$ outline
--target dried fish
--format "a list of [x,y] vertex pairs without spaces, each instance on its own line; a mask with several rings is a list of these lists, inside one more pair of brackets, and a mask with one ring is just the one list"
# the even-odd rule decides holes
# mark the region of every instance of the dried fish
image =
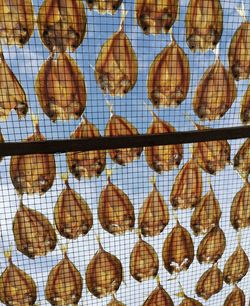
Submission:
[[228,53],[229,66],[231,71],[233,75],[236,80],[249,79],[250,75],[250,55],[249,51],[250,45],[250,23],[246,19],[237,29],[232,37]]
[[37,298],[37,288],[35,283],[31,276],[30,276],[25,272],[12,263],[11,253],[6,256],[10,264],[3,272],[0,277],[0,301],[6,305],[25,306],[35,305],[34,304]]
[[[12,156],[10,162],[10,176],[13,184],[16,190],[20,195],[25,193],[30,194],[38,193],[41,195],[48,191],[52,187],[56,174],[56,166],[54,156],[53,154],[30,154],[26,155]],[[34,133],[25,140],[27,142],[40,141],[46,141],[45,137],[40,132],[38,123],[37,119],[32,118],[35,129]]]
[[249,159],[250,153],[250,138],[248,138],[241,146],[240,148],[234,157],[233,163],[235,171],[236,169],[242,177],[242,178],[247,179],[249,175],[250,171],[250,157]]
[[200,302],[194,299],[187,296],[184,291],[183,287],[179,284],[181,289],[180,293],[177,294],[177,296],[182,298],[182,302],[178,305],[181,306],[203,306]]
[[13,230],[14,238],[16,245],[17,249],[22,253],[32,259],[38,256],[45,256],[48,252],[52,252],[55,248],[57,243],[57,239],[55,231],[53,227],[49,221],[44,215],[37,211],[29,208],[22,203],[22,200],[13,221]]
[[240,287],[235,286],[232,291],[227,297],[223,305],[224,306],[235,306],[233,305],[241,306],[245,306],[245,300],[246,300],[244,292],[239,288]]
[[143,304],[143,306],[174,306],[174,304],[170,296],[164,289],[158,280],[158,284],[157,287],[153,290],[149,296]]
[[125,304],[117,300],[113,294],[112,300],[106,305],[109,306],[127,306]]
[[137,80],[138,70],[138,63],[137,58],[135,52],[132,47],[131,43],[124,31],[124,26],[125,12],[123,12],[120,28],[117,32],[112,35],[102,46],[101,50],[96,61],[95,68],[95,78],[104,94],[108,93],[112,96],[123,96],[133,89]]
[[133,229],[135,221],[134,209],[133,205],[126,194],[120,189],[111,182],[110,176],[108,176],[108,182],[106,186],[102,191],[99,199],[98,214],[99,221],[104,230],[108,232],[113,235],[122,234],[129,230]]
[[163,33],[167,34],[177,18],[179,6],[179,0],[156,1],[146,0],[135,0],[135,12],[138,24],[146,35],[151,34],[159,34]]
[[140,282],[147,280],[151,278],[155,278],[157,276],[159,268],[159,261],[158,256],[155,250],[152,246],[142,239],[140,233],[139,236],[139,240],[135,245],[131,253],[130,258],[130,273],[134,279]]
[[212,295],[216,294],[222,290],[223,286],[223,274],[216,264],[210,268],[202,274],[196,285],[196,294],[206,300],[208,300]]
[[78,305],[79,300],[80,300],[82,295],[83,281],[80,273],[75,266],[68,257],[67,252],[64,252],[64,257],[57,265],[53,267],[49,274],[46,285],[45,291],[45,295],[46,299],[51,305],[55,305],[59,306],[64,305]]
[[250,85],[248,85],[248,87],[245,93],[241,102],[241,106],[240,117],[242,123],[245,124],[249,124],[250,122]]
[[[160,174],[164,171],[169,171],[179,166],[183,157],[183,147],[180,143],[176,145],[165,145],[149,147],[145,147],[145,155],[146,161],[149,167]],[[176,131],[174,127],[169,123],[162,120],[157,116],[153,112],[153,121],[147,130],[147,134],[171,133]]]
[[185,228],[181,226],[177,219],[177,223],[169,234],[164,242],[162,254],[164,265],[168,272],[172,274],[174,273],[178,273],[182,271],[187,270],[193,261],[194,257],[194,247],[192,239],[190,234]]
[[0,120],[6,121],[12,109],[16,111],[19,119],[25,117],[28,111],[28,104],[26,95],[24,90],[14,74],[10,68],[7,64],[2,51],[0,49],[0,72],[1,70],[0,79]]
[[[133,124],[128,121],[123,117],[111,113],[111,116],[106,126],[105,131],[105,136],[124,136],[139,135],[137,128],[133,126]],[[132,162],[140,157],[141,154],[143,150],[143,148],[124,148],[122,149],[116,149],[110,150],[108,151],[111,158],[114,162],[120,165],[125,165]]]
[[[2,134],[0,129],[0,143],[4,143],[4,141],[5,143],[4,138]],[[1,155],[0,158],[0,162],[1,162],[3,158]]]
[[204,52],[210,49],[214,49],[220,40],[222,35],[223,29],[223,10],[221,5],[220,0],[190,0],[188,6],[186,14],[185,22],[186,28],[186,41],[190,49],[194,52],[199,50]]
[[209,67],[205,72],[199,82],[193,99],[193,108],[196,115],[202,120],[214,120],[222,118],[227,111],[229,110],[237,96],[237,90],[233,76],[230,71],[227,70],[222,63],[218,57],[214,64]]
[[86,3],[89,9],[91,10],[95,9],[97,11],[101,14],[109,14],[114,15],[117,11],[118,9],[121,5],[123,1],[124,0],[86,0]]
[[184,165],[178,174],[173,185],[172,190],[170,196],[170,201],[174,209],[186,209],[196,207],[200,201],[202,194],[202,174],[200,169],[195,162],[191,159]]
[[189,89],[190,77],[190,70],[188,58],[181,47],[177,43],[172,34],[172,39],[171,43],[162,50],[156,57],[150,66],[147,83],[148,99],[152,102],[153,106],[157,108],[162,107],[169,107],[173,106],[175,107],[181,104],[186,98]]
[[[79,180],[82,178],[86,178],[99,177],[105,168],[106,164],[106,154],[105,150],[93,150],[95,151],[81,152],[67,152],[66,156],[67,158],[67,164],[70,171],[74,176],[76,178]],[[90,122],[84,117],[82,121],[75,131],[71,135],[71,139],[76,139],[97,137],[101,137],[100,133],[96,126]]]
[[57,202],[54,209],[54,219],[57,229],[61,236],[70,239],[76,239],[81,235],[85,235],[89,232],[93,225],[93,216],[91,211],[86,201],[77,193],[72,189],[70,187],[67,178],[65,182],[66,187],[61,193],[58,198]]
[[83,40],[86,32],[87,24],[87,20],[84,7],[82,0],[44,0],[39,10],[38,14],[37,23],[40,37],[44,45],[52,52],[64,52],[68,49],[71,51],[75,51],[79,47]]
[[191,218],[190,225],[195,235],[207,234],[212,228],[218,226],[221,216],[221,211],[219,203],[215,196],[214,192],[211,185],[210,184],[210,189],[202,198],[199,204],[196,206]]
[[17,45],[18,47],[22,47],[28,42],[34,31],[35,23],[34,12],[34,8],[31,0],[0,0],[0,29],[1,27],[0,36],[0,41],[3,46],[4,44],[11,45]]
[[165,228],[169,221],[169,213],[168,208],[165,202],[163,196],[159,192],[156,186],[156,183],[154,179],[153,184],[153,188],[149,195],[144,201],[142,206],[140,209],[138,219],[138,226],[143,236],[148,236],[153,237],[159,235]]
[[249,269],[249,260],[247,255],[243,249],[239,243],[236,249],[231,255],[226,262],[224,268],[223,273],[224,281],[229,284],[234,284],[240,281],[247,273]]
[[200,264],[201,263],[210,263],[214,264],[215,263],[220,259],[224,252],[226,247],[226,239],[225,235],[223,231],[219,226],[216,226],[210,230],[202,240],[199,245],[198,247],[197,254],[197,258]]
[[230,215],[230,219],[231,223],[234,228],[234,229],[238,230],[242,228],[250,227],[250,204],[249,206],[250,200],[250,186],[249,182],[245,182],[244,186],[241,188],[239,192],[237,192],[234,198],[232,203]]
[[[216,141],[212,141],[195,143],[193,144],[192,157],[195,162],[206,172],[210,174],[215,174],[219,171],[223,170],[230,161],[230,152],[231,154],[230,144],[225,140],[220,140]],[[203,130],[210,129],[206,126],[196,124],[197,130]]]
[[54,122],[59,119],[64,120],[79,119],[85,109],[86,103],[86,92],[84,76],[77,65],[76,61],[67,54],[63,53],[59,54],[57,58],[54,57],[54,53],[52,53],[39,70],[35,83],[35,91],[41,106],[45,114]]
[[95,296],[98,298],[101,298],[113,294],[118,290],[123,279],[123,270],[122,265],[119,259],[115,256],[111,254],[104,250],[100,242],[99,243],[99,249],[90,262],[87,267],[86,274],[86,282],[88,290]]

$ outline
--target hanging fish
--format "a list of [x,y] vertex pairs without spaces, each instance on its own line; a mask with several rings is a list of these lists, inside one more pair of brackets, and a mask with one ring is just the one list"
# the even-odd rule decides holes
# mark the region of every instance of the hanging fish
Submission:
[[216,264],[210,268],[202,274],[196,285],[196,292],[197,296],[201,297],[206,300],[207,300],[212,296],[216,294],[222,290],[223,286],[223,274]]
[[[84,178],[99,177],[105,168],[106,164],[106,154],[105,150],[93,150],[95,151],[79,152],[67,152],[66,154],[67,160],[67,164],[70,172],[79,180],[83,177]],[[89,138],[96,137],[101,137],[100,133],[96,126],[88,121],[84,116],[82,121],[75,131],[71,134],[70,138],[73,139]]]
[[162,50],[156,57],[150,66],[147,83],[148,99],[152,102],[153,106],[157,108],[162,107],[169,107],[173,106],[175,107],[181,104],[186,98],[189,89],[190,77],[190,70],[188,58],[181,47],[177,43],[174,38],[172,33],[172,39],[171,43]]
[[233,76],[224,66],[219,58],[217,58],[214,64],[209,67],[205,72],[200,80],[196,89],[195,94],[193,100],[193,108],[196,115],[202,120],[214,120],[222,118],[227,111],[229,110],[237,96],[237,90]]
[[136,55],[132,47],[131,43],[129,39],[125,33],[124,28],[125,11],[123,10],[122,14],[122,18],[121,22],[120,29],[115,33],[103,44],[100,52],[96,61],[95,68],[95,78],[101,89],[105,94],[109,94],[112,96],[123,96],[133,89],[137,80],[138,70],[138,63]]
[[88,7],[91,11],[95,9],[100,14],[107,14],[114,15],[117,11],[123,2],[123,0],[86,0],[86,3]]
[[165,269],[171,274],[176,273],[187,270],[192,263],[194,258],[194,247],[192,239],[190,234],[185,228],[181,226],[178,220],[176,224],[165,240],[162,251],[162,255]]
[[192,208],[197,206],[201,199],[202,193],[202,174],[200,169],[195,162],[191,159],[184,165],[176,177],[175,182],[174,182],[170,196],[170,201],[174,209],[185,209]]
[[[245,124],[249,124],[250,122],[250,84],[249,84],[247,89],[245,93],[241,102],[240,118],[242,123]],[[250,34],[249,35],[250,37]]]
[[214,49],[220,40],[222,35],[223,29],[223,10],[221,5],[220,0],[190,0],[188,6],[186,14],[185,22],[186,30],[186,42],[189,47],[193,52],[200,51],[204,52],[210,49]]
[[[230,161],[230,154],[231,152],[230,145],[227,140],[219,140],[217,141],[211,141],[194,143],[192,151],[192,159],[206,172],[210,174],[215,174],[219,171],[223,170]],[[209,127],[201,125],[196,124],[196,128],[201,131],[209,129]]]
[[33,259],[37,256],[45,256],[48,252],[52,252],[55,248],[57,243],[57,239],[55,231],[53,227],[49,221],[44,215],[37,211],[29,208],[22,203],[22,200],[13,221],[13,231],[15,243],[18,250],[25,255]]
[[236,80],[249,79],[250,75],[250,55],[249,51],[250,47],[250,24],[245,15],[244,20],[241,24],[237,29],[232,37],[228,52],[229,67],[233,75]]
[[125,232],[134,228],[135,218],[134,209],[133,205],[126,194],[120,189],[112,183],[109,174],[108,176],[108,182],[106,186],[102,191],[99,199],[98,214],[99,221],[104,230],[114,235],[121,234],[125,233]]
[[109,306],[127,306],[125,304],[117,300],[115,296],[113,294],[112,300],[106,305]]
[[[105,136],[109,136],[113,137],[118,136],[126,136],[139,135],[139,133],[136,127],[135,127],[128,121],[123,117],[116,115],[111,112],[111,116],[106,126],[105,131]],[[143,150],[143,148],[124,148],[122,149],[116,149],[110,150],[108,151],[111,158],[114,162],[120,165],[125,165],[132,162],[140,157],[141,154]]]
[[90,262],[87,267],[86,274],[86,282],[88,290],[92,293],[95,297],[100,298],[113,294],[118,290],[123,279],[123,270],[122,265],[119,259],[115,256],[111,254],[104,250],[99,240],[99,249]]
[[82,295],[83,281],[80,273],[75,266],[69,259],[67,254],[67,250],[63,250],[64,256],[62,260],[53,267],[49,274],[46,285],[45,292],[45,296],[47,301],[52,305],[60,306],[63,305],[78,305],[79,300],[80,300]]
[[134,279],[138,281],[138,282],[142,282],[149,279],[154,278],[157,276],[159,268],[159,261],[158,256],[154,248],[149,244],[146,241],[142,240],[140,233],[139,236],[139,240],[135,245],[131,253],[130,258],[130,273]]
[[236,249],[227,260],[224,267],[223,273],[224,281],[228,284],[234,284],[240,281],[247,273],[249,269],[249,260],[247,255],[239,243]]
[[244,292],[239,288],[240,287],[235,286],[232,291],[227,297],[223,305],[224,306],[235,306],[233,305],[241,306],[245,306],[245,300],[246,300]]
[[0,78],[0,120],[5,121],[8,117],[13,108],[16,112],[19,119],[25,117],[28,111],[28,104],[26,95],[24,90],[14,74],[10,68],[7,64],[2,51],[0,49],[0,72],[1,70]]
[[237,170],[242,177],[243,179],[247,179],[249,175],[250,171],[250,157],[249,159],[250,153],[250,138],[248,138],[241,146],[240,148],[234,157],[233,161],[234,169]]
[[86,201],[82,198],[80,194],[76,193],[73,189],[70,188],[67,178],[66,177],[65,182],[66,188],[61,192],[57,200],[57,202],[54,208],[54,219],[57,229],[61,236],[70,239],[76,239],[81,235],[85,235],[89,232],[93,225],[93,216],[91,211]]
[[200,264],[203,263],[209,263],[213,264],[217,262],[220,259],[224,252],[226,247],[226,239],[225,235],[223,231],[219,226],[216,226],[210,230],[202,240],[199,245],[197,251],[197,258]]
[[[38,193],[41,195],[48,191],[52,187],[56,174],[56,166],[54,156],[53,154],[30,154],[26,155],[12,156],[10,162],[10,176],[13,184],[16,190],[20,195],[25,193],[30,194]],[[27,142],[40,141],[46,141],[45,137],[40,132],[37,118],[34,117],[32,118],[35,129],[34,133],[28,137],[25,141]]]
[[249,182],[246,181],[244,185],[240,190],[240,191],[236,193],[233,200],[230,213],[230,220],[232,225],[235,230],[238,230],[242,228],[250,227],[250,204],[249,206],[250,200],[250,186]]
[[9,264],[7,268],[3,272],[0,277],[0,300],[3,304],[7,305],[24,306],[29,306],[33,305],[36,301],[37,297],[37,288],[35,283],[33,279],[25,272],[12,263],[11,252],[5,252],[5,255],[8,260]]
[[41,107],[46,115],[54,122],[59,119],[64,120],[79,119],[85,109],[86,103],[86,92],[84,76],[83,75],[74,59],[65,53],[60,53],[56,59],[53,52],[39,70],[35,83],[35,91]]
[[169,222],[169,213],[168,208],[165,202],[163,197],[158,190],[156,186],[156,182],[154,177],[153,182],[153,189],[144,201],[142,206],[139,211],[138,222],[138,227],[141,232],[142,236],[148,236],[153,237],[159,235],[164,229]]
[[185,293],[183,288],[180,283],[181,290],[180,293],[177,294],[177,296],[182,298],[182,302],[178,305],[181,306],[203,306],[200,302],[192,298],[188,297]]
[[179,0],[156,1],[146,0],[135,0],[135,11],[137,22],[138,24],[146,35],[151,34],[160,34],[162,33],[167,34],[170,29],[173,25],[177,18],[179,7]]
[[31,0],[0,0],[0,29],[1,27],[0,36],[0,41],[3,46],[4,44],[11,45],[17,45],[18,47],[22,47],[28,42],[34,31],[35,23],[34,12],[34,8]]
[[52,52],[56,52],[63,53],[68,49],[71,51],[75,51],[79,47],[83,40],[86,32],[87,24],[87,20],[84,7],[82,0],[44,0],[42,4],[39,9],[37,21],[38,28],[41,39],[44,45]]
[[[176,145],[166,145],[147,147],[145,149],[145,155],[146,161],[149,167],[158,173],[161,173],[165,171],[169,171],[179,166],[183,157],[183,147],[180,143]],[[176,132],[175,128],[169,123],[162,120],[157,116],[153,112],[153,121],[147,130],[147,134],[153,135],[154,134],[167,133]]]

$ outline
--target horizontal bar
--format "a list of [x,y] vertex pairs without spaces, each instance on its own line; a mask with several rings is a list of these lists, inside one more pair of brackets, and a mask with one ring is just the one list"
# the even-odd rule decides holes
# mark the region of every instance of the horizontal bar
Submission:
[[31,154],[42,153],[60,153],[80,151],[84,152],[89,151],[122,148],[147,147],[159,145],[180,144],[202,142],[206,141],[238,139],[250,137],[250,126],[241,126],[239,127],[221,128],[217,129],[199,130],[183,132],[179,132],[160,134],[149,135],[147,134],[131,136],[107,137],[88,138],[78,139],[55,140],[51,140],[39,142],[20,142],[16,143],[12,142],[0,144],[0,156],[7,156]]

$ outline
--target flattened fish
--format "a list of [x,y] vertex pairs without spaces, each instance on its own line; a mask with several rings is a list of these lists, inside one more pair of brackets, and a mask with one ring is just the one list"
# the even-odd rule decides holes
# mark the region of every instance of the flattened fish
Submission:
[[3,54],[0,49],[0,69],[1,73],[0,74],[0,120],[7,120],[8,116],[13,108],[16,112],[19,119],[25,117],[28,111],[28,104],[26,95],[24,90],[22,86],[6,62]]
[[241,146],[234,157],[233,161],[234,169],[237,170],[242,177],[243,179],[247,179],[249,175],[250,171],[250,157],[249,159],[250,153],[250,138],[248,138]]
[[109,306],[127,306],[125,304],[117,300],[115,296],[113,294],[112,300],[106,305]]
[[157,286],[150,294],[146,300],[143,304],[143,306],[174,306],[174,304],[170,296],[164,289],[158,280],[158,284]]
[[77,64],[68,54],[64,53],[59,54],[57,58],[54,58],[53,52],[41,67],[38,73],[35,83],[35,91],[41,106],[45,114],[54,122],[59,119],[64,120],[79,119],[85,109],[86,103],[86,90],[84,77]]
[[[70,172],[79,180],[82,178],[86,178],[99,177],[105,168],[106,164],[106,154],[105,150],[93,150],[95,151],[81,152],[67,152],[66,154],[67,160],[67,164]],[[96,137],[102,137],[99,131],[95,125],[91,123],[84,117],[82,121],[75,131],[71,134],[70,138],[73,139],[89,138]]]
[[188,6],[186,14],[185,22],[186,30],[186,41],[189,47],[193,52],[201,50],[200,51],[204,52],[210,49],[214,49],[221,38],[223,29],[223,12],[220,0],[190,0]]
[[[249,124],[250,122],[250,84],[249,84],[247,89],[242,99],[241,103],[240,118],[242,123],[245,124]],[[250,34],[249,35],[250,37]]]
[[17,45],[18,47],[22,47],[28,42],[34,31],[35,23],[34,12],[34,8],[31,0],[0,0],[0,41],[2,45],[6,44],[9,45]]
[[86,32],[87,24],[87,20],[84,7],[82,0],[44,0],[42,4],[39,9],[37,21],[38,28],[41,40],[46,47],[52,52],[64,52],[68,49],[71,51],[75,51],[83,41]]
[[169,107],[173,106],[175,107],[181,104],[186,98],[189,89],[190,77],[190,70],[188,58],[181,47],[177,43],[172,34],[172,39],[171,43],[167,46],[159,53],[151,64],[149,70],[147,83],[148,99],[152,102],[153,106],[157,108],[162,107]]
[[162,33],[167,34],[169,30],[172,26],[177,18],[179,6],[179,0],[151,1],[153,0],[135,0],[135,11],[137,22],[138,24],[146,35],[151,34],[160,34]]
[[123,2],[123,0],[86,0],[86,3],[88,7],[90,10],[94,10],[94,9],[100,13],[101,14],[109,14],[114,15],[117,11]]
[[200,302],[192,298],[188,297],[185,293],[183,288],[180,283],[181,291],[181,292],[177,294],[177,296],[182,298],[182,302],[178,305],[181,306],[203,306]]
[[232,73],[225,68],[220,59],[216,59],[215,63],[208,68],[205,72],[200,80],[196,89],[195,94],[193,100],[193,108],[196,115],[202,120],[214,120],[222,118],[225,114],[231,107],[237,95],[237,90],[234,79]]
[[241,306],[245,306],[246,300],[244,292],[239,287],[235,286],[232,291],[227,297],[223,305],[224,306],[235,306],[233,305]]

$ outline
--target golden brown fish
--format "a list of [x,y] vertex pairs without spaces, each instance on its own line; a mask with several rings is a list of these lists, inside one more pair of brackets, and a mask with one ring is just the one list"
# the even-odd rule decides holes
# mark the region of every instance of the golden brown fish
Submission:
[[222,118],[232,105],[237,95],[237,90],[233,76],[231,72],[226,69],[219,58],[205,71],[205,72],[200,80],[196,89],[195,94],[193,100],[193,108],[196,115],[202,120],[214,120]]
[[[16,190],[20,195],[25,193],[30,194],[38,193],[41,195],[48,191],[52,187],[56,174],[56,166],[54,156],[53,154],[27,154],[29,155],[12,156],[10,162],[10,176],[13,184]],[[25,140],[23,140],[27,142],[40,141],[46,141],[45,137],[40,132],[37,119],[35,119],[34,122],[35,129],[34,133]]]
[[60,306],[65,305],[78,305],[79,300],[80,300],[82,295],[83,281],[80,273],[75,266],[70,260],[66,252],[64,254],[64,258],[58,263],[53,267],[48,276],[45,291],[45,296],[47,301],[52,305]]
[[177,296],[182,298],[182,302],[178,305],[181,306],[203,306],[200,302],[194,299],[187,296],[184,291],[184,290],[180,283],[181,290],[180,293],[177,294]]
[[10,68],[7,64],[3,54],[0,49],[0,72],[1,70],[0,79],[0,120],[6,121],[12,109],[16,111],[19,119],[25,117],[28,111],[28,104],[26,95],[24,90],[22,86]]
[[[111,114],[111,116],[106,126],[105,131],[105,136],[109,136],[113,137],[118,136],[126,136],[139,135],[137,128],[123,117],[115,114]],[[116,149],[110,150],[108,151],[111,158],[114,162],[120,165],[125,165],[134,161],[139,158],[143,150],[143,148],[124,148],[120,149]]]
[[38,28],[41,40],[46,47],[52,52],[64,52],[68,49],[71,51],[75,51],[79,47],[83,40],[86,32],[87,24],[87,20],[84,7],[82,0],[44,0],[42,4],[39,9],[37,21]]
[[131,43],[124,30],[124,15],[122,18],[120,29],[115,33],[102,45],[101,50],[96,61],[95,66],[95,76],[96,80],[100,87],[103,93],[108,94],[112,96],[123,96],[133,89],[137,80],[138,70],[138,63],[136,55],[132,47]]
[[204,52],[210,49],[214,49],[221,38],[223,29],[223,10],[221,5],[220,0],[190,0],[188,6],[186,14],[185,22],[186,30],[186,41],[189,47],[193,52],[201,50],[200,51]]
[[89,232],[93,225],[93,216],[91,211],[86,201],[76,192],[70,188],[67,178],[65,182],[66,187],[60,194],[57,200],[57,202],[54,208],[54,219],[56,227],[61,236],[70,239],[76,239],[81,235],[85,235]]
[[22,253],[32,259],[38,256],[45,256],[48,252],[52,252],[55,248],[57,243],[57,239],[55,231],[53,227],[49,221],[44,215],[37,211],[29,208],[21,202],[13,221],[13,230],[14,238],[16,245],[17,249]]
[[98,11],[101,14],[109,14],[114,15],[122,4],[123,0],[86,0],[86,3],[89,9]]
[[232,291],[227,297],[223,305],[224,306],[245,306],[245,302],[246,300],[244,292],[239,288],[240,287],[235,286]]
[[[160,174],[164,171],[169,171],[179,166],[180,163],[183,157],[183,147],[180,143],[176,145],[165,145],[149,147],[145,147],[145,155],[146,161],[149,167]],[[170,133],[176,131],[174,127],[169,123],[162,120],[157,116],[153,112],[153,121],[147,130],[147,134],[151,134]]]
[[125,232],[134,228],[135,218],[134,209],[133,205],[126,194],[120,189],[112,183],[110,178],[108,175],[108,182],[106,186],[102,191],[99,199],[98,214],[99,221],[104,230],[114,235],[121,234],[125,233]]
[[87,267],[86,272],[86,284],[88,289],[92,294],[98,298],[101,298],[113,294],[118,290],[123,279],[123,270],[122,265],[119,259],[115,256],[111,254],[104,250],[100,242],[99,243],[99,249],[90,262]]
[[137,22],[138,24],[146,35],[151,34],[160,34],[162,33],[167,34],[177,18],[179,7],[179,0],[167,0],[163,1],[147,0],[135,0],[135,11]]
[[0,0],[0,41],[3,46],[4,44],[11,45],[17,45],[18,47],[22,47],[28,42],[34,31],[35,23],[34,12],[34,8],[31,0]]
[[250,47],[250,21],[245,20],[237,29],[232,37],[228,53],[229,66],[231,71],[233,75],[236,80],[249,79],[250,75],[250,55],[249,51]]
[[242,99],[241,103],[240,118],[242,123],[245,124],[249,124],[250,122],[250,84],[249,84],[247,89]]
[[192,263],[194,258],[194,247],[192,239],[190,234],[185,228],[181,226],[178,220],[176,224],[165,240],[163,245],[162,254],[164,265],[168,272],[172,274],[187,270]]
[[106,305],[109,306],[127,306],[125,304],[117,300],[115,296],[113,294],[112,300]]
[[[215,174],[223,169],[229,164],[230,160],[230,152],[231,154],[230,144],[225,140],[219,140],[217,141],[199,142],[193,144],[192,155],[192,159],[206,172],[210,174]],[[202,131],[210,128],[205,126],[196,124],[196,128]]]
[[202,193],[202,175],[201,171],[196,162],[191,159],[184,165],[176,177],[172,189],[170,196],[170,201],[174,209],[185,209],[192,208],[197,206],[201,199]]
[[250,138],[248,138],[241,146],[234,157],[233,161],[234,169],[237,170],[242,177],[243,179],[247,179],[249,175],[250,171],[250,157],[249,159],[250,153]]
[[86,92],[84,76],[77,65],[76,61],[67,54],[65,53],[60,53],[56,59],[53,53],[52,53],[39,70],[35,83],[35,91],[41,107],[46,115],[54,122],[59,119],[64,120],[79,119],[85,109],[86,103]]
[[[86,178],[99,177],[105,168],[106,164],[106,154],[105,150],[93,150],[95,151],[79,152],[67,152],[66,154],[67,160],[67,164],[70,172],[79,180],[82,178]],[[81,123],[71,135],[70,138],[73,139],[89,138],[96,137],[101,137],[100,133],[96,126],[90,122],[84,117]]]
[[148,99],[152,102],[153,106],[157,108],[162,107],[169,107],[173,106],[175,107],[182,103],[186,98],[189,89],[190,77],[190,70],[188,58],[181,47],[180,47],[172,36],[172,40],[170,44],[163,49],[155,58],[151,64],[149,70],[147,83]]

